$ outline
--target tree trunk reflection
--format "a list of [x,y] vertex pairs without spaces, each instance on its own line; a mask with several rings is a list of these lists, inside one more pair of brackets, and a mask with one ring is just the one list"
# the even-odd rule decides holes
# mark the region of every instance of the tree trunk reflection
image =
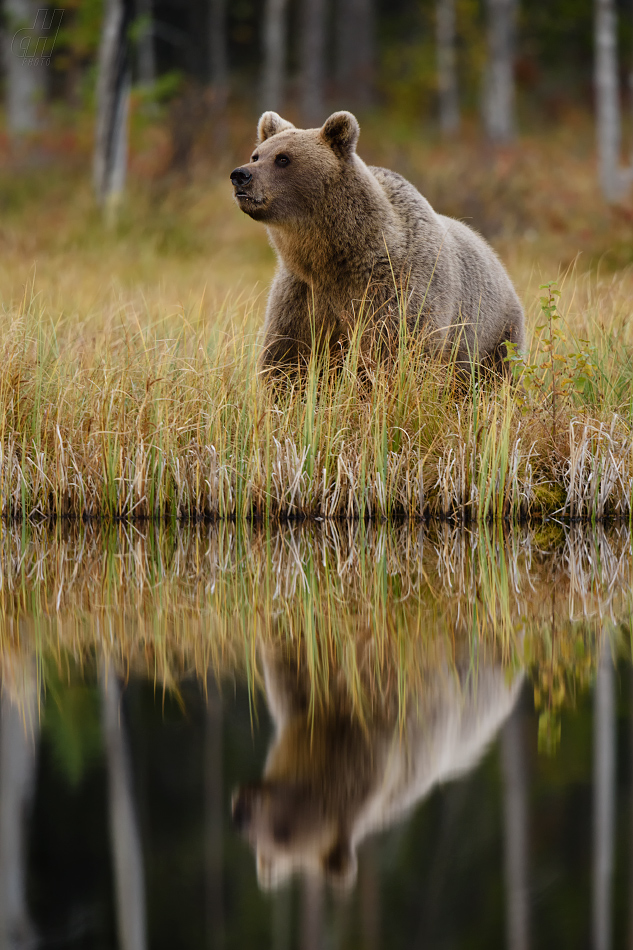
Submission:
[[145,900],[144,872],[140,836],[134,802],[131,768],[127,743],[120,714],[121,700],[120,687],[112,664],[108,663],[102,672],[101,681],[104,734],[107,760],[110,828],[115,885],[119,946],[120,950],[144,950],[146,943]]
[[593,894],[593,943],[595,950],[608,950],[611,946],[611,910],[615,812],[615,721],[614,672],[608,637],[603,635],[602,650],[596,683],[594,705],[594,743],[593,760],[594,806],[593,810],[594,844]]
[[323,943],[323,883],[321,879],[315,876],[309,875],[302,880],[301,934],[301,950],[321,950]]
[[34,788],[36,768],[36,753],[39,737],[37,678],[34,669],[26,669],[19,699],[10,698],[3,692],[1,703],[0,728],[0,950],[25,950],[36,945],[35,935],[29,918],[26,895],[27,816]]
[[504,786],[504,853],[507,905],[507,944],[510,950],[527,950],[529,942],[528,827],[528,792],[524,745],[521,724],[521,710],[519,705],[508,721],[502,733],[501,751]]
[[223,827],[222,815],[223,809],[223,774],[222,707],[217,685],[210,676],[208,687],[207,710],[205,729],[205,847],[206,871],[207,947],[220,950],[224,943],[223,883],[222,879],[223,857],[222,839]]

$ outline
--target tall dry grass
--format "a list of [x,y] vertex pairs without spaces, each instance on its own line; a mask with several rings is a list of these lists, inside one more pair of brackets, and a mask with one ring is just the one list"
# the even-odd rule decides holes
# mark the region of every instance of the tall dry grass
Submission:
[[[564,520],[631,520],[633,490],[631,272],[604,270],[610,239],[623,251],[628,212],[604,210],[591,192],[594,173],[590,154],[564,133],[489,157],[467,140],[459,148],[429,147],[393,129],[386,135],[364,125],[363,155],[406,172],[438,206],[485,228],[503,253],[526,306],[530,345],[521,389],[475,383],[465,388],[443,367],[418,357],[414,348],[400,349],[392,363],[375,368],[370,385],[358,383],[359,341],[352,343],[337,373],[314,361],[301,385],[273,391],[256,375],[257,333],[274,260],[263,231],[231,205],[230,187],[207,162],[194,166],[189,182],[131,182],[129,200],[116,229],[104,230],[84,175],[0,173],[0,301],[0,510],[5,520],[55,518],[229,520],[448,518],[456,522],[527,521],[551,515]],[[542,330],[539,283],[557,278],[562,293],[553,351],[548,350],[548,328]],[[132,160],[137,172],[143,168],[141,147]],[[580,246],[589,256],[575,261]]]
[[[225,302],[211,325],[202,307],[154,319],[122,294],[97,332],[91,319],[53,311],[29,284],[21,302],[0,314],[0,510],[5,518],[195,519],[276,520],[301,517],[371,519],[448,517],[462,522],[496,520],[522,521],[554,514],[561,518],[630,519],[633,490],[629,332],[623,286],[599,287],[594,277],[571,275],[564,285],[560,339],[556,341],[555,377],[549,370],[549,356],[538,357],[538,338],[526,362],[535,376],[529,388],[475,378],[465,385],[444,365],[423,357],[414,343],[399,347],[394,359],[367,370],[358,337],[352,341],[339,367],[316,355],[300,380],[272,388],[257,374],[256,316],[250,301]],[[583,359],[591,361],[591,376],[576,364],[581,333]]]

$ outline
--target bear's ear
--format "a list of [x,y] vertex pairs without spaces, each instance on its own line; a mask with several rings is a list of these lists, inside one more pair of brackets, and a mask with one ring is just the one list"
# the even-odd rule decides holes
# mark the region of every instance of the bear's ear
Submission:
[[359,124],[354,115],[345,111],[333,114],[327,119],[320,132],[322,138],[341,158],[348,158],[355,150],[360,132]]
[[271,110],[262,114],[259,121],[257,130],[259,143],[263,142],[272,136],[286,130],[296,128],[293,124],[282,118],[276,113]]

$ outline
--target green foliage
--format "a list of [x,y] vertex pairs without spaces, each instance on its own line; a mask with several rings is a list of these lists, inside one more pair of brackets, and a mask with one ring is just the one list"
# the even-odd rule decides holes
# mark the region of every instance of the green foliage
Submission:
[[52,757],[71,788],[78,786],[89,769],[102,755],[103,746],[100,713],[100,702],[98,690],[75,679],[70,683],[64,683],[56,666],[51,664],[46,674],[48,699],[44,707],[42,726],[44,736],[50,744]]
[[[435,111],[438,76],[435,40],[435,8],[427,3],[416,7],[416,15],[398,20],[392,16],[383,18],[386,39],[381,43],[381,56],[379,86],[397,116],[420,122],[421,117]],[[456,51],[461,103],[467,109],[479,107],[479,96],[486,56],[485,32],[479,4],[474,0],[458,0],[456,12]]]
[[418,118],[432,108],[437,83],[434,46],[432,36],[427,35],[416,41],[404,45],[387,48],[383,54],[381,87],[390,101],[397,109],[399,114],[411,119]]
[[100,41],[103,18],[103,0],[60,0],[56,7],[64,11],[56,42],[54,64],[56,69],[63,72],[78,64],[84,64],[95,57]]
[[576,706],[578,695],[589,689],[595,678],[597,662],[597,639],[590,627],[582,628],[569,623],[556,624],[553,605],[551,622],[544,626],[537,636],[530,635],[525,647],[525,660],[533,684],[534,706],[539,715],[538,736],[538,751],[548,755],[555,755],[561,740],[561,716],[563,709]]
[[540,713],[538,721],[538,753],[550,756],[554,756],[560,743],[561,735],[561,724],[559,716],[549,710],[545,710]]
[[149,14],[142,14],[135,19],[131,25],[128,32],[128,38],[133,45],[137,45],[151,27],[151,18]]
[[554,442],[560,427],[561,415],[565,408],[582,401],[595,371],[592,348],[587,340],[571,340],[558,307],[558,299],[561,293],[555,280],[539,286],[546,293],[540,297],[541,323],[535,326],[536,346],[532,355],[524,358],[513,343],[508,345],[508,357],[515,379],[520,382],[526,395],[538,397],[548,408]]
[[142,102],[155,103],[161,105],[167,104],[179,94],[183,87],[184,81],[184,76],[182,72],[178,70],[172,70],[159,76],[151,86],[146,86],[142,88],[137,88],[137,94],[140,98]]

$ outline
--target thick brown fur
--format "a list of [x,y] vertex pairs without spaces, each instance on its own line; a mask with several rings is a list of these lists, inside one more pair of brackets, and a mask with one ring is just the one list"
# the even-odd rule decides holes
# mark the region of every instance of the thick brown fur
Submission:
[[352,884],[356,875],[356,849],[366,837],[400,820],[439,783],[461,776],[476,765],[516,702],[522,680],[520,675],[511,680],[501,666],[480,664],[475,672],[466,667],[460,671],[446,667],[433,671],[412,700],[404,723],[387,707],[361,724],[351,713],[346,694],[333,685],[327,703],[309,711],[309,686],[305,669],[298,669],[296,656],[269,649],[263,651],[266,699],[276,729],[262,781],[239,788],[233,798],[233,820],[255,848],[259,883],[268,888],[277,886],[297,871],[321,876],[342,888]]
[[[414,186],[395,172],[366,165],[355,152],[360,128],[355,117],[346,111],[333,114],[320,129],[299,130],[273,112],[265,112],[258,123],[258,142],[249,163],[232,172],[238,206],[255,220],[265,223],[279,263],[269,296],[260,366],[264,369],[292,364],[308,357],[316,343],[349,338],[359,323],[390,332],[405,319],[410,332],[424,332],[431,350],[449,357],[452,353],[461,367],[477,362],[503,370],[507,341],[521,349],[524,342],[524,312],[509,276],[492,248],[471,227],[435,212]],[[242,184],[237,183],[236,173],[241,173]]]

